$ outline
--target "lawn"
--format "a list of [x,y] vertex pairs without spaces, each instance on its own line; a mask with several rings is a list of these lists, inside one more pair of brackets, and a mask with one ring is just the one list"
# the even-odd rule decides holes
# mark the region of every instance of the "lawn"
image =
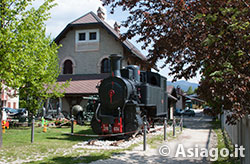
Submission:
[[[100,159],[108,158],[114,151],[98,151],[77,149],[72,149],[72,146],[82,141],[88,140],[91,138],[85,137],[67,135],[64,133],[68,133],[71,131],[70,127],[54,128],[49,128],[45,134],[42,127],[35,127],[34,143],[31,145],[31,132],[30,127],[21,127],[23,128],[8,129],[4,135],[3,133],[3,146],[0,152],[0,163],[5,163],[14,162],[23,163],[27,162],[32,163],[47,163],[51,164],[58,163],[62,164],[70,163],[89,162]],[[91,128],[88,126],[80,126],[76,125],[73,132],[81,134],[93,134]]]
[[[45,134],[42,127],[35,127],[35,133],[34,142],[35,143],[31,144],[31,132],[30,127],[26,127],[10,129],[6,130],[6,132],[3,136],[3,146],[0,150],[0,163],[19,163],[52,164],[84,163],[88,163],[97,160],[110,158],[112,154],[121,152],[126,151],[124,150],[99,150],[77,149],[71,148],[78,143],[82,141],[86,141],[93,138],[78,136],[73,136],[65,134],[71,132],[71,128],[67,126],[60,128],[49,128]],[[156,148],[163,140],[163,135],[156,136],[150,137],[147,142],[151,148]],[[83,134],[94,134],[89,126],[84,126],[74,125],[74,133]],[[142,143],[139,143],[132,145],[128,148],[126,150],[130,150]],[[173,138],[172,136],[172,132],[168,132],[168,140]],[[176,130],[179,131],[179,129]]]
[[[219,151],[223,148],[227,148],[230,152],[230,153],[234,152],[234,148],[226,132],[221,129],[221,124],[219,120],[212,122],[213,128],[217,136],[217,147],[219,150]],[[213,164],[240,164],[239,159],[230,157],[231,156],[225,157],[221,157],[221,156],[219,153],[218,160],[213,162]]]

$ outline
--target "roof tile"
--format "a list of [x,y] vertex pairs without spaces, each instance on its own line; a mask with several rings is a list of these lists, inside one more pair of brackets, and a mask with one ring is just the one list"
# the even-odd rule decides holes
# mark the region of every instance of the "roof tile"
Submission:
[[[94,12],[90,12],[86,14],[70,23],[69,25],[80,25],[92,23],[99,23],[103,24],[105,28],[106,28],[118,39],[120,38],[120,34],[116,31],[107,23],[103,20],[98,17]],[[135,47],[132,43],[127,40],[126,40],[122,42],[132,53],[141,59],[145,61],[148,59],[140,52],[140,50]],[[59,35],[56,39],[56,43],[62,34],[63,33],[67,31],[66,29],[70,26],[67,26]]]
[[[98,91],[96,87],[101,80],[102,79],[97,79],[95,80],[84,80],[70,81],[69,83],[69,87],[65,89],[65,94],[94,94],[98,93]],[[66,82],[64,81],[62,81],[57,83],[62,84]]]
[[97,23],[98,22],[94,16],[90,13],[87,14],[77,19],[70,24],[77,24],[92,23]]

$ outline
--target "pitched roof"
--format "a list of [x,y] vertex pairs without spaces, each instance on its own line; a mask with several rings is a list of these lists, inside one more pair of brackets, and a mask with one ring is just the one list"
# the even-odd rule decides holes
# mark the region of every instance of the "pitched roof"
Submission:
[[102,73],[100,74],[73,74],[75,75],[71,74],[67,74],[59,75],[57,79],[58,82],[63,81],[72,80],[70,81],[84,80],[88,80],[103,79],[109,76],[111,74],[109,73]]
[[175,91],[176,93],[174,86],[167,86],[167,90],[168,96],[169,98],[174,100],[177,101],[179,100],[175,97],[176,95],[177,94],[172,92]]
[[93,23],[98,23],[98,21],[92,14],[88,13],[89,14],[84,15],[70,23],[71,24],[78,24]]
[[197,101],[204,103],[205,101],[198,98],[187,95],[185,95],[186,99]]
[[[68,94],[82,94],[80,95],[89,94],[97,94],[98,92],[97,88],[96,87],[97,85],[100,81],[100,79],[95,79],[97,80],[87,80],[71,81],[69,83],[69,88],[68,86],[65,90],[65,94],[67,95]],[[64,82],[57,82],[60,84],[66,83]]]
[[[77,26],[81,26],[89,24],[99,24],[105,29],[111,33],[115,38],[119,40],[120,38],[120,34],[116,31],[107,23],[103,20],[98,17],[95,13],[91,11],[91,12],[88,13],[75,20],[67,25],[63,31],[56,37],[55,42],[58,43],[71,28]],[[146,61],[147,59],[132,43],[127,40],[123,41],[122,40],[122,45],[126,48],[133,54],[142,60]]]
[[174,88],[174,86],[170,86],[172,85],[168,86],[167,87],[167,93],[172,94],[172,92]]
[[68,80],[72,80],[70,81],[69,82],[69,88],[68,86],[65,90],[65,94],[82,94],[80,95],[89,94],[97,94],[98,92],[97,88],[96,87],[101,80],[110,75],[108,74],[87,74],[83,75],[60,75],[57,80],[59,84],[63,84],[64,83]]

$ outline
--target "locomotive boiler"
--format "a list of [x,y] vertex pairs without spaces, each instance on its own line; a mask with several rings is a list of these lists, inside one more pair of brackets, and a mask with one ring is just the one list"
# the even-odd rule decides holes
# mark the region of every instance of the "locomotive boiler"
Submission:
[[152,72],[148,71],[140,71],[139,67],[135,65],[131,65],[124,67],[126,68],[121,69],[121,55],[112,54],[110,55],[111,67],[111,74],[109,78],[103,79],[98,87],[99,101],[95,111],[95,116],[92,118],[91,125],[93,132],[97,134],[104,134],[123,133],[132,134],[138,132],[142,128],[143,124],[143,120],[147,120],[149,123],[160,117],[163,117],[167,115],[167,101],[166,82],[166,78],[157,73]]

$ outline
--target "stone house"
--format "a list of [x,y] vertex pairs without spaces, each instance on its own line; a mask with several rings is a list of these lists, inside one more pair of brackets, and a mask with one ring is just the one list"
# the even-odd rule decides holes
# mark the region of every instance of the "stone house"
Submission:
[[174,86],[167,86],[168,100],[168,110],[169,108],[168,113],[168,119],[173,119],[174,115],[174,112],[176,108],[176,104],[178,100],[177,92]]
[[199,98],[196,94],[192,95],[188,95],[178,86],[176,90],[177,90],[177,94],[178,100],[176,103],[176,108],[183,110],[187,107],[191,108],[198,107],[202,107],[204,104],[206,102],[200,99]]
[[113,28],[104,20],[104,12],[99,8],[96,15],[94,12],[90,12],[73,21],[67,25],[64,29],[55,39],[55,43],[62,45],[58,51],[59,64],[61,69],[61,72],[58,78],[59,84],[71,79],[70,85],[66,90],[65,97],[59,99],[59,101],[50,101],[54,109],[60,107],[61,110],[71,113],[71,107],[76,104],[80,104],[84,107],[86,104],[86,100],[83,100],[82,96],[96,95],[98,91],[96,88],[97,84],[105,77],[109,76],[110,68],[110,62],[108,58],[110,54],[118,54],[123,56],[122,66],[131,65],[139,65],[141,70],[150,70],[150,68],[147,64],[147,59],[134,45],[127,40],[123,41],[120,40],[120,32],[119,27],[116,22]]
[[178,85],[176,89],[177,91],[178,100],[176,104],[176,108],[183,110],[185,109],[186,94],[185,93]]
[[1,86],[2,84],[2,89],[0,95],[0,102],[2,107],[7,107],[17,109],[19,108],[19,97],[16,90],[13,89],[7,86],[2,83]]

